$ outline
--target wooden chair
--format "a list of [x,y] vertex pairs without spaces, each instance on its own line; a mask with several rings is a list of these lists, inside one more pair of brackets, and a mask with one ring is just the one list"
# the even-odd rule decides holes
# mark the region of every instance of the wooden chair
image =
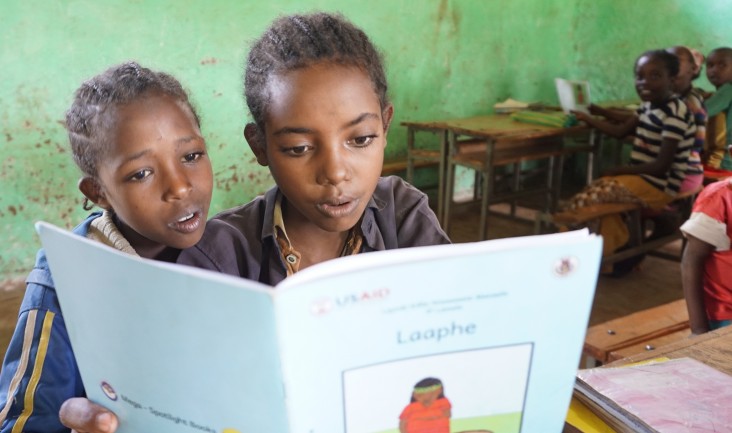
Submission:
[[[437,184],[438,186],[438,200],[436,213],[439,221],[444,225],[445,221],[445,192],[446,186],[445,175],[447,160],[447,132],[443,130],[439,130],[431,131],[439,135],[440,141],[436,147],[417,147],[415,143],[415,131],[409,128],[407,142],[406,175],[407,182],[414,183],[414,179],[415,169],[420,167],[437,166],[438,176]],[[467,151],[484,148],[484,140],[472,139],[469,138],[457,141],[458,147]]]
[[[479,239],[486,239],[489,205],[499,202],[511,202],[511,216],[515,216],[515,199],[532,194],[542,194],[546,195],[545,206],[546,211],[552,210],[557,198],[561,169],[561,157],[563,153],[563,136],[555,136],[532,139],[528,138],[515,139],[509,135],[491,142],[476,139],[462,141],[456,140],[447,157],[447,167],[443,227],[445,231],[449,230],[454,191],[455,168],[461,166],[475,170],[478,188],[474,191],[474,199],[480,197],[480,206]],[[545,186],[528,190],[522,188],[521,182],[522,166],[526,161],[548,160]],[[495,168],[511,165],[512,173],[511,192],[498,194],[494,191],[494,180]]]
[[443,222],[444,194],[445,180],[444,180],[447,146],[445,145],[447,132],[441,129],[430,131],[440,136],[437,145],[432,147],[417,147],[415,141],[415,130],[408,127],[407,142],[406,175],[406,179],[410,184],[414,184],[414,177],[415,169],[421,166],[437,165],[438,171],[438,177],[437,181],[438,189],[438,194],[436,214],[438,221]]

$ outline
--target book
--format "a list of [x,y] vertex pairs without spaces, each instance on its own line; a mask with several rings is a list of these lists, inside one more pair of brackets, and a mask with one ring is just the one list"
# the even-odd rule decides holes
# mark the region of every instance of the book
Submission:
[[669,433],[694,432],[713,432],[732,431],[732,411],[728,410],[732,402],[732,377],[690,357],[669,360],[663,359],[652,362],[616,367],[600,367],[578,371],[574,395],[609,425],[619,432]]
[[70,338],[89,399],[113,410],[121,420],[119,432],[314,433],[398,433],[401,413],[423,389],[413,390],[424,378],[438,379],[451,406],[450,431],[538,432],[561,431],[570,400],[597,279],[602,239],[585,231],[458,244],[372,252],[328,261],[302,270],[273,288],[256,282],[199,269],[129,256],[45,223],[36,224],[50,264]]
[[561,78],[556,78],[555,83],[560,104],[564,113],[568,114],[572,111],[579,111],[589,113],[588,107],[591,103],[590,94],[590,85],[588,81],[574,80],[569,80]]
[[505,101],[500,101],[495,103],[493,107],[496,114],[509,114],[521,111],[528,110],[540,110],[545,109],[544,103],[536,102],[525,102],[516,100],[508,97]]

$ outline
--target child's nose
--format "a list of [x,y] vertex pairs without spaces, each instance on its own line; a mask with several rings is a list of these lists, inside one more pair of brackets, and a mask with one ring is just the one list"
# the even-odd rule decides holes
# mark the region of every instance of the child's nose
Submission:
[[319,157],[319,170],[317,180],[319,184],[324,185],[331,184],[336,185],[348,179],[350,175],[348,151],[344,149],[338,144],[333,146],[327,146],[322,148]]
[[178,200],[186,196],[192,190],[192,185],[187,175],[181,170],[169,170],[165,176],[165,181],[166,181],[164,193],[164,200],[168,201],[171,200]]

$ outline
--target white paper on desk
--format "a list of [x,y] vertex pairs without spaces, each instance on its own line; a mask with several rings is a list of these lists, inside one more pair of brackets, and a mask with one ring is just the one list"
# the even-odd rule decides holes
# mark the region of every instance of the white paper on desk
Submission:
[[571,111],[581,111],[589,114],[588,108],[591,102],[590,95],[590,85],[588,81],[568,80],[556,77],[555,82],[559,101],[563,111],[568,114]]

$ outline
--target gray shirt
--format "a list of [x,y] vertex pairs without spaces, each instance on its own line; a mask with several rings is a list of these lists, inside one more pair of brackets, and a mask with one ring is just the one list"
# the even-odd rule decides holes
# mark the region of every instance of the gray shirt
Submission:
[[[279,189],[275,186],[266,193],[246,204],[220,213],[208,221],[203,237],[195,246],[182,251],[178,258],[178,263],[197,267],[254,280],[274,286],[284,279],[287,275],[281,252],[275,238],[274,221],[274,208]],[[363,237],[362,252],[451,243],[449,238],[441,228],[433,211],[429,208],[427,196],[397,176],[379,178],[376,189],[365,210],[361,225]]]

